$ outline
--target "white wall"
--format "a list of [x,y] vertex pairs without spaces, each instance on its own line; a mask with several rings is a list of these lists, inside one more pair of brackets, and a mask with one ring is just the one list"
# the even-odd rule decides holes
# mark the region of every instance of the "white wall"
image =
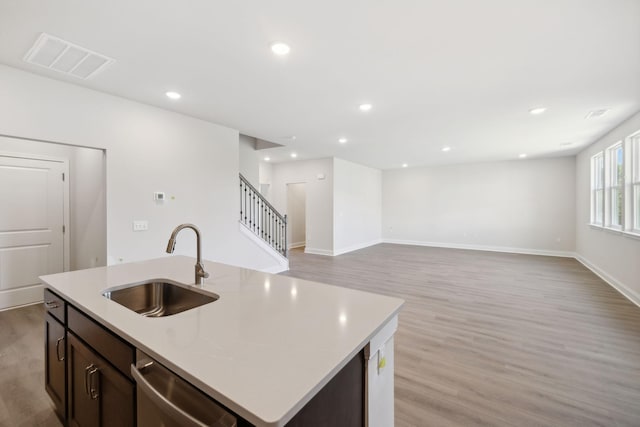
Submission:
[[575,249],[575,157],[511,161],[383,171],[382,196],[383,239],[388,241],[430,245],[566,255],[570,255]]
[[[203,233],[203,256],[208,259],[259,269],[273,268],[275,260],[247,239],[239,230],[238,207],[239,135],[237,131],[197,119],[28,73],[0,65],[0,134],[12,135],[107,149],[107,253],[113,259],[127,262],[163,256],[167,240],[173,228],[184,221],[199,225]],[[195,255],[195,240],[188,230],[178,237],[176,253]],[[132,232],[132,220],[149,220],[149,231]],[[165,191],[168,197],[165,203],[157,203],[152,200],[153,191]]]
[[287,185],[287,202],[288,228],[288,243],[290,248],[305,246],[306,240],[306,183],[292,183]]
[[255,150],[255,138],[240,134],[239,137],[239,171],[255,188],[259,189],[259,165],[260,161],[259,152]]
[[381,242],[381,210],[382,174],[380,170],[371,168],[336,158],[334,162],[334,255],[340,254]]
[[[0,152],[4,152],[40,156],[62,158],[69,161],[69,227],[68,231],[70,238],[70,269],[74,270],[106,265],[106,250],[107,246],[106,233],[105,167],[104,151],[100,150],[5,137],[0,137]],[[10,185],[10,183],[0,183],[4,185]]]
[[272,180],[273,168],[272,164],[264,161],[259,162],[259,181],[260,185],[259,189],[264,197],[271,203],[273,202],[272,189]]
[[633,300],[640,305],[640,239],[630,237],[614,232],[590,226],[590,158],[596,153],[621,140],[631,133],[640,130],[640,113],[638,113],[577,155],[576,166],[576,251],[580,260]]
[[[272,178],[271,193],[274,207],[281,213],[287,213],[287,183],[306,183],[307,212],[306,225],[306,243],[305,252],[328,255],[333,254],[333,158],[320,159],[273,164],[272,169]],[[324,174],[325,178],[321,180],[317,178],[317,174]]]
[[71,270],[87,268],[106,265],[107,235],[106,200],[106,156],[103,150],[75,147],[74,154],[71,160],[70,174],[71,234],[71,247],[72,253]]

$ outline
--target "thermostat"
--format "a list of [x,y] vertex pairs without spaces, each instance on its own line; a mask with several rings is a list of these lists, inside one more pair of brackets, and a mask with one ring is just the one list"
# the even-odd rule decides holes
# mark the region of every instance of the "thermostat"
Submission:
[[165,199],[165,193],[163,192],[154,192],[154,200],[157,201],[164,201]]

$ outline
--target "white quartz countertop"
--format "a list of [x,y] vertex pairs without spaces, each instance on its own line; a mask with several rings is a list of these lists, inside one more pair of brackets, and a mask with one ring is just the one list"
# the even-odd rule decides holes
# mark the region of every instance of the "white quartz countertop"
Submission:
[[193,284],[195,259],[183,256],[172,256],[146,261],[43,276],[42,280],[59,295],[94,319],[153,357],[244,418],[259,426],[281,426],[290,420],[400,309],[403,303],[400,299],[205,261],[205,269],[211,274],[201,289],[220,295],[219,301],[160,319],[144,317],[101,295],[106,289],[123,285],[164,278],[186,284]]

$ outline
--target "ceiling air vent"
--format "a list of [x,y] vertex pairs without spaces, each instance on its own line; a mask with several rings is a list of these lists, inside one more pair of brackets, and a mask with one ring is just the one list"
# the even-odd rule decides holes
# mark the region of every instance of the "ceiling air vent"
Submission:
[[608,109],[599,109],[597,110],[593,110],[588,113],[585,117],[586,119],[602,117],[603,116],[610,110]]
[[93,76],[115,60],[69,42],[45,33],[42,33],[31,49],[28,52],[24,58],[26,62],[50,69],[82,79],[87,79]]

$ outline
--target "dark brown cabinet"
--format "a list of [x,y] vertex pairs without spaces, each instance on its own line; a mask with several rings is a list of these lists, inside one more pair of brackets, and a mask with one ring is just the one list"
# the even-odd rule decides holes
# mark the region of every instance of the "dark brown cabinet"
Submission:
[[45,315],[45,387],[54,404],[56,413],[66,426],[83,427],[122,427],[135,426],[135,384],[130,377],[129,369],[135,358],[135,348],[93,320],[48,289],[44,290],[45,307],[47,311]]
[[70,426],[98,426],[102,427],[115,426],[120,427],[133,426],[135,422],[135,388],[133,383],[125,377],[72,333],[68,333],[68,383],[69,387],[68,402],[68,422]]
[[[47,289],[44,296],[47,310],[45,317],[45,387],[53,402],[57,413],[66,427],[136,427],[136,385],[131,374],[131,366],[136,362],[136,349],[128,342],[52,292]],[[291,419],[287,426],[364,426],[364,417],[365,399],[364,376],[367,372],[362,350],[321,390]],[[162,392],[170,395],[172,400],[190,402],[176,387],[172,386]],[[238,427],[252,426],[249,422],[229,411],[236,418]]]
[[45,388],[52,400],[57,414],[61,420],[65,420],[66,400],[66,330],[63,324],[49,313],[45,313]]

